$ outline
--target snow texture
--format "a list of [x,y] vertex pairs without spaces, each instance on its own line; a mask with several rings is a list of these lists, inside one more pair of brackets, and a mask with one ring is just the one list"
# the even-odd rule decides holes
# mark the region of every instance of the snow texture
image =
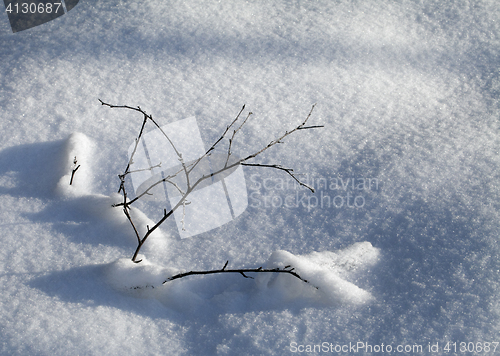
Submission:
[[[387,354],[376,347],[421,346],[423,350],[412,354],[430,354],[429,347],[438,344],[438,354],[482,354],[478,346],[494,349],[500,334],[500,197],[499,180],[500,8],[497,1],[259,1],[161,1],[81,0],[73,10],[55,20],[22,32],[10,33],[6,12],[0,4],[0,243],[0,355],[264,355],[315,354],[322,345],[335,348],[360,342],[372,346],[343,354]],[[313,194],[299,186],[286,173],[268,168],[243,167],[249,206],[237,218],[215,229],[182,240],[174,219],[169,219],[152,234],[141,250],[141,264],[130,261],[138,240],[120,206],[119,178],[128,163],[128,150],[139,131],[143,119],[141,113],[101,106],[98,99],[117,105],[139,106],[164,125],[195,116],[203,144],[209,148],[246,103],[245,113],[253,112],[230,149],[242,158],[301,123],[317,102],[309,123],[325,128],[298,131],[251,162],[289,167],[317,191]],[[248,273],[252,280],[236,273],[186,277],[163,283],[170,276],[184,271],[221,269],[228,260],[228,268],[283,268],[290,264],[308,283],[286,274]],[[130,211],[141,237],[170,206],[167,200],[141,202]],[[445,352],[446,343],[456,343],[458,351]],[[225,140],[216,154],[224,153],[229,143]],[[468,352],[459,352],[460,343],[467,343]]]

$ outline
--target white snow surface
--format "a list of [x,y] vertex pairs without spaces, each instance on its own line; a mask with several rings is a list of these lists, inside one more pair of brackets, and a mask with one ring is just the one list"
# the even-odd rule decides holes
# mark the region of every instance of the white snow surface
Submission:
[[[339,354],[343,345],[363,343],[372,347],[343,354],[389,354],[387,346],[422,346],[422,354],[429,354],[429,345],[437,345],[442,355],[447,342],[456,343],[458,352],[462,341],[479,354],[478,345],[499,342],[500,252],[500,139],[500,7],[496,1],[223,1],[157,1],[82,0],[63,17],[23,32],[10,33],[7,16],[0,4],[0,237],[0,355],[240,355]],[[253,114],[237,136],[231,151],[243,158],[302,122],[316,102],[309,124],[325,128],[298,131],[251,162],[290,167],[317,190],[314,194],[297,187],[286,173],[268,168],[244,167],[249,199],[247,211],[226,225],[181,241],[175,220],[169,219],[152,234],[140,252],[141,263],[131,261],[138,240],[122,209],[111,205],[121,201],[118,176],[128,164],[127,151],[141,127],[142,117],[138,112],[101,106],[98,99],[117,105],[140,106],[163,125],[195,115],[205,146],[215,141],[244,105]],[[187,277],[164,282],[179,272],[221,269],[228,260],[228,268],[293,268],[308,284],[291,275],[271,273],[221,274]],[[161,217],[167,205],[144,202],[130,211],[141,235]],[[73,183],[69,185],[72,170],[78,166]]]

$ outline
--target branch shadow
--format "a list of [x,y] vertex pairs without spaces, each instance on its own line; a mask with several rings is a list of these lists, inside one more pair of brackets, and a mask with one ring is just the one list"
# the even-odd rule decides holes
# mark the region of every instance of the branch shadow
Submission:
[[[49,187],[54,189],[61,176],[65,174],[64,169],[64,164],[62,164],[65,140],[55,140],[57,141],[26,144],[7,148],[0,151],[0,194],[5,194],[17,197],[42,198],[49,198],[53,197],[53,192]],[[69,169],[71,162],[68,162],[68,169]]]
[[113,208],[111,205],[119,200],[103,195],[92,194],[92,195],[49,201],[46,205],[45,209],[36,213],[24,213],[23,215],[33,222],[46,223],[50,223],[55,230],[65,235],[67,239],[77,243],[84,243],[96,246],[103,245],[115,246],[128,249],[132,252],[135,247],[136,237],[131,230],[129,223],[119,208]]
[[107,284],[103,278],[103,274],[108,264],[96,264],[78,267],[62,271],[51,272],[39,277],[34,278],[26,285],[37,289],[49,296],[73,304],[80,304],[92,307],[101,306],[115,308],[146,316],[153,319],[162,318],[170,318],[172,313],[155,300],[138,299],[130,296],[127,296],[114,290]]
[[83,242],[95,245],[105,244],[124,247],[130,249],[134,249],[134,238],[120,209],[110,207],[118,201],[112,197],[95,194],[71,197],[61,196],[55,191],[60,178],[70,173],[72,161],[66,162],[65,148],[67,139],[53,141],[21,145],[3,149],[0,153],[0,195],[7,195],[18,198],[33,198],[43,200],[43,210],[36,212],[21,212],[20,215],[26,218],[32,223],[48,223],[56,230],[77,243]]

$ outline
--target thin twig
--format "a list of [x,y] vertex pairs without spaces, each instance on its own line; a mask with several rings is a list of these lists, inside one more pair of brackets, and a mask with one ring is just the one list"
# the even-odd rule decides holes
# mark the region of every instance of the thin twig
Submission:
[[245,161],[247,160],[255,157],[268,149],[278,143],[281,143],[281,140],[298,130],[302,130],[312,128],[323,127],[321,126],[314,126],[306,127],[305,125],[309,119],[316,105],[317,104],[313,104],[311,109],[305,120],[299,125],[297,127],[290,131],[286,131],[281,137],[270,142],[267,146],[263,148],[259,151],[255,153],[250,155],[240,161]]
[[[189,186],[189,175],[183,159],[181,153],[177,149],[167,134],[163,130],[157,122],[153,119],[152,115],[149,115],[143,110],[139,106],[136,108],[125,105],[113,105],[103,102],[102,100],[98,99],[101,103],[101,105],[107,106],[111,108],[124,108],[141,112],[144,116],[143,126],[142,127],[140,133],[138,137],[132,154],[129,161],[129,165],[126,170],[124,174],[125,175],[129,174],[128,169],[132,162],[133,157],[135,153],[138,143],[142,135],[144,126],[147,120],[149,120],[156,126],[169,142],[171,146],[174,150],[178,157],[179,161],[180,161],[186,176],[187,185]],[[121,186],[119,192],[120,192],[122,188]]]
[[[193,275],[204,275],[222,273],[239,273],[244,277],[254,279],[251,277],[244,274],[246,273],[284,273],[289,274],[297,278],[306,283],[310,284],[307,280],[303,279],[291,266],[287,266],[282,269],[278,268],[270,269],[264,269],[261,267],[257,268],[237,269],[226,269],[228,262],[228,260],[222,269],[215,270],[197,271],[191,271],[177,274],[169,278],[163,282],[163,284],[178,279]],[[317,289],[319,287],[314,287]]]
[[76,166],[77,162],[77,158],[75,155],[73,163],[73,167],[77,167],[75,168],[73,168],[70,180],[70,183],[68,184],[72,185],[73,179],[76,172],[80,167],[80,165]]
[[[150,195],[149,191],[159,184],[163,182],[167,182],[172,184],[173,185],[178,189],[180,189],[177,185],[176,183],[170,181],[170,178],[174,178],[176,176],[174,175],[170,176],[168,176],[164,178],[163,178],[149,186],[145,191],[138,195],[133,199],[127,202],[118,203],[112,205],[113,207],[126,206],[128,207],[145,195]],[[182,195],[182,191],[180,191],[181,193]]]
[[227,126],[225,131],[223,133],[215,142],[205,153],[204,155],[197,159],[189,170],[188,174],[189,173],[196,167],[199,162],[209,155],[211,151],[213,151],[219,142],[221,142],[229,130],[236,122],[245,108],[244,104],[234,120],[232,121],[230,125]]
[[140,236],[137,230],[129,213],[126,206],[123,209],[124,213],[130,222],[137,237],[139,244],[141,241]]
[[273,165],[259,164],[241,163],[241,165],[248,166],[262,167],[266,167],[273,168],[285,171],[287,173],[300,185],[305,187],[311,191],[313,193],[315,192],[314,188],[302,182],[298,179],[296,177],[293,173],[293,169],[285,168],[279,165]]
[[128,174],[135,173],[143,171],[151,171],[155,168],[160,168],[161,166],[161,161],[160,163],[154,166],[152,166],[148,168],[140,169],[129,171],[128,170]]
[[70,185],[72,185],[73,179],[76,172],[80,167],[80,165],[78,165],[74,170],[73,168],[72,173],[70,181]]
[[310,126],[300,127],[296,129],[298,130],[311,129],[318,128],[322,128],[325,126],[323,125],[316,125],[312,126]]
[[232,136],[229,140],[228,152],[226,161],[225,166],[226,167],[229,161],[231,154],[231,147],[234,140],[234,138],[236,134],[242,127],[247,121],[251,114],[252,115],[254,113],[250,112],[249,112],[247,116],[240,126],[235,130],[233,132]]

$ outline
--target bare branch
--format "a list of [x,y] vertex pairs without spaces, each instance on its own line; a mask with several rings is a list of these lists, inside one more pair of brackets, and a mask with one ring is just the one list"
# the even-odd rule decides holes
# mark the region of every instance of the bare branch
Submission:
[[210,152],[215,149],[216,145],[224,138],[226,134],[229,130],[236,122],[245,108],[245,105],[243,105],[243,106],[238,114],[231,124],[227,126],[225,131],[224,132],[220,137],[207,151],[205,155],[205,156]]
[[313,127],[306,127],[305,125],[309,119],[316,105],[317,104],[313,104],[311,109],[305,120],[299,125],[291,131],[287,131],[280,137],[279,138],[272,141],[265,147],[256,153],[250,155],[242,160],[242,162],[255,157],[268,149],[278,143],[281,143],[281,140],[298,130],[301,130],[311,128],[315,128]]
[[70,183],[69,183],[71,186],[74,178],[74,176],[76,172],[80,167],[80,165],[76,166],[77,162],[76,155],[73,162],[73,164],[77,167],[73,169],[72,172],[70,180]]
[[158,124],[153,120],[151,116],[150,115],[150,119],[153,123],[161,132],[169,142],[171,146],[174,150],[178,157],[178,159],[181,163],[182,166],[185,173],[187,185],[189,188],[190,183],[189,182],[189,173],[186,166],[181,153],[178,151],[174,144],[168,136]]
[[182,171],[183,170],[180,170],[174,174],[161,179],[158,181],[154,183],[143,192],[135,197],[135,198],[127,202],[119,203],[111,205],[114,207],[123,206],[129,206],[131,205],[145,195],[150,195],[149,191],[161,183],[166,182],[172,184],[182,194],[184,194],[184,193],[178,185],[174,182],[170,181],[170,179],[175,177],[178,173]]
[[[275,168],[286,172],[301,185],[309,189],[314,192],[313,188],[303,183],[292,173],[293,169],[285,168],[278,165],[271,165],[246,163],[246,161],[254,158],[271,147],[282,142],[282,140],[296,131],[324,127],[322,126],[306,126],[316,104],[313,105],[305,120],[291,131],[287,131],[278,138],[272,141],[266,146],[258,151],[244,158],[229,164],[229,159],[232,154],[231,149],[236,135],[247,121],[252,113],[250,112],[240,125],[234,130],[230,139],[227,154],[227,158],[224,167],[215,172],[203,176],[194,182],[190,181],[190,174],[197,165],[214,150],[218,143],[222,141],[231,128],[235,125],[244,109],[244,104],[236,117],[204,155],[190,164],[185,163],[181,152],[179,152],[172,141],[154,119],[139,107],[136,108],[124,105],[118,106],[105,103],[99,99],[102,105],[112,108],[123,108],[137,111],[143,114],[144,119],[138,136],[135,140],[135,145],[124,173],[119,175],[120,181],[120,188],[118,192],[122,192],[123,196],[123,202],[112,206],[124,206],[124,212],[131,223],[138,239],[138,245],[134,254],[131,260],[137,263],[136,259],[141,248],[151,234],[182,205],[185,211],[185,205],[189,204],[186,199],[191,192],[204,180],[240,165]],[[130,171],[130,167],[133,163],[133,158],[135,154],[140,140],[143,134],[145,125],[149,120],[160,130],[176,153],[182,168],[173,174],[161,179],[154,183],[143,192],[130,201],[127,201],[127,194],[125,190],[125,181],[126,177],[129,173],[152,169],[160,166],[160,164],[149,168]],[[150,194],[149,191],[162,182],[166,182],[174,185],[181,194],[181,198],[173,208],[168,212],[164,209],[163,217],[151,227],[147,226],[147,231],[142,238],[137,231],[128,210],[133,203],[145,195]],[[212,271],[193,271],[172,277],[174,279],[194,274],[229,273],[239,273],[246,278],[252,278],[245,275],[248,272],[271,272],[288,273],[293,275],[302,280],[293,270],[283,269],[266,270],[261,267],[257,269],[248,269],[226,270],[227,262],[222,270]],[[174,182],[171,179],[177,176],[183,170],[186,181],[186,190],[185,192]]]
[[245,166],[266,167],[273,168],[285,171],[287,173],[300,185],[305,187],[311,191],[313,193],[315,192],[314,188],[304,183],[297,179],[295,175],[292,173],[294,169],[285,168],[281,166],[277,165],[256,164],[245,163],[241,163],[241,165]]
[[140,236],[135,226],[127,209],[127,207],[124,207],[123,209],[124,213],[130,222],[137,237],[138,241],[139,244],[141,240],[140,237]]
[[225,131],[223,133],[215,142],[205,153],[205,154],[196,160],[192,165],[188,172],[189,173],[197,166],[200,161],[201,161],[210,154],[210,152],[214,150],[218,143],[221,142],[229,130],[236,122],[245,108],[244,104],[236,117],[231,123],[231,124],[227,126]]
[[315,126],[299,127],[298,130],[311,129],[318,128],[322,128],[325,126],[323,125],[313,125]]
[[160,168],[161,166],[161,161],[160,163],[154,166],[148,167],[150,168],[139,169],[131,171],[128,171],[128,174],[144,171],[149,171],[147,170],[151,171],[155,168]]
[[[138,136],[135,140],[135,145],[124,173],[123,174],[121,178],[120,176],[121,182],[118,192],[126,190],[125,189],[124,185],[125,183],[125,177],[129,172],[130,166],[131,166],[133,162],[133,158],[135,154],[140,140],[142,136],[145,125],[148,119],[148,115],[144,112],[142,110],[138,110],[143,113],[144,117],[142,125]],[[102,102],[101,100],[102,105],[106,105]],[[105,104],[108,105],[110,104]],[[112,107],[114,106],[109,106]]]
[[[129,168],[133,161],[133,157],[136,151],[139,141],[142,136],[144,127],[147,121],[150,120],[161,132],[166,138],[169,142],[176,153],[182,165],[186,175],[186,179],[188,180],[188,186],[189,184],[189,178],[187,170],[182,158],[182,155],[177,149],[171,140],[168,136],[153,118],[152,115],[149,115],[138,106],[137,108],[132,107],[124,105],[116,106],[118,105],[113,105],[106,103],[99,99],[98,99],[101,103],[101,105],[107,106],[111,108],[124,108],[137,111],[142,113],[144,117],[144,121],[139,134],[136,140],[135,146],[130,158],[129,163],[123,175],[125,176],[129,173]],[[122,191],[122,186],[120,186],[120,190],[118,192]]]
[[[177,274],[169,278],[163,282],[163,284],[178,279],[193,275],[203,275],[223,273],[237,273],[241,274],[244,278],[254,278],[249,276],[244,273],[284,273],[289,274],[297,278],[306,283],[310,284],[307,280],[303,279],[298,273],[293,271],[294,269],[289,266],[282,269],[278,268],[270,269],[264,269],[261,267],[257,268],[241,269],[226,269],[228,262],[228,260],[223,268],[217,270],[195,271],[191,271]],[[314,287],[317,289],[319,287]]]
[[251,114],[252,115],[254,113],[250,112],[249,112],[247,116],[240,126],[235,130],[233,132],[232,136],[229,140],[229,144],[228,151],[227,159],[225,165],[226,168],[228,163],[231,155],[231,147],[234,140],[234,138],[236,134],[242,127],[247,121]]

